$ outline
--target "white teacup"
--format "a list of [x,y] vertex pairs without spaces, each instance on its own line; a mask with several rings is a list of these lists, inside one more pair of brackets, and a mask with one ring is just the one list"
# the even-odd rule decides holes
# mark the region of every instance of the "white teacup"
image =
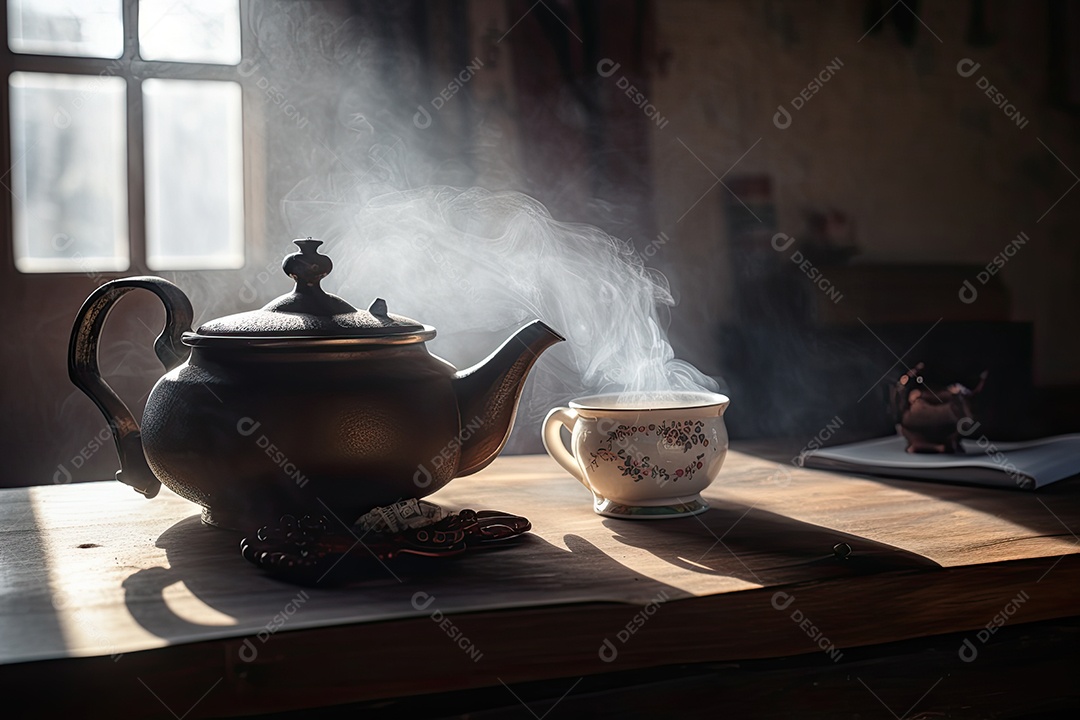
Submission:
[[[673,392],[600,395],[578,398],[565,407],[551,409],[544,422],[543,441],[549,455],[593,493],[595,513],[614,518],[655,519],[682,517],[706,511],[709,507],[699,494],[717,478],[727,453],[728,437],[723,415],[730,401],[725,395],[703,392]],[[571,431],[570,450],[565,446],[560,433],[563,425]]]

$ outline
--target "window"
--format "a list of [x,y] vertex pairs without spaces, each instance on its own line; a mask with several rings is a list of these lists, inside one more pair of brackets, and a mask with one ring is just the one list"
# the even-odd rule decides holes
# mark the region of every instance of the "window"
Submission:
[[140,270],[200,270],[241,268],[244,263],[244,165],[242,115],[242,3],[232,0],[6,0],[7,46],[4,50],[4,126],[8,127],[6,174],[0,178],[11,204],[11,249],[14,268],[23,273],[101,273]]

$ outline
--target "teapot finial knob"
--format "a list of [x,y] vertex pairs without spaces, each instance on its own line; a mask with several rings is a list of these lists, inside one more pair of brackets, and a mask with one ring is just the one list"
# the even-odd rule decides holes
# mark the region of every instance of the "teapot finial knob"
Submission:
[[371,314],[381,319],[389,319],[388,308],[385,300],[381,298],[376,298],[370,306],[369,311]]
[[329,257],[318,252],[319,245],[323,245],[322,241],[309,238],[293,240],[301,251],[288,255],[284,260],[282,264],[283,271],[296,281],[296,292],[303,292],[308,289],[321,289],[319,286],[321,279],[327,276],[333,268],[333,263]]

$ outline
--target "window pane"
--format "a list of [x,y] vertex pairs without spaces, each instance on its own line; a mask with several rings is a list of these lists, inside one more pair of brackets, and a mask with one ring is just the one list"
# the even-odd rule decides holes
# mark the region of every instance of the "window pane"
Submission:
[[119,58],[123,52],[122,0],[8,0],[9,45],[13,52],[28,54],[48,54],[72,56]]
[[121,78],[15,72],[10,75],[12,168],[10,185],[13,198],[16,267],[23,272],[79,272],[120,271],[128,269],[128,253],[125,98],[127,85]]
[[201,62],[234,65],[241,61],[240,26],[238,0],[187,0],[181,3],[174,0],[139,0],[139,28],[140,54],[143,59],[188,62]]
[[151,269],[184,269],[238,268],[243,266],[243,170],[240,85],[231,82],[149,79],[143,82],[145,134],[147,212],[147,260]]

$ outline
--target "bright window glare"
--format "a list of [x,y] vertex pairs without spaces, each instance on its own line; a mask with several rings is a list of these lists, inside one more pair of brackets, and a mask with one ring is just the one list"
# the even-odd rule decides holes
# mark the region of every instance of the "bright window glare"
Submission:
[[146,160],[147,264],[155,270],[241,268],[244,261],[243,174],[241,88],[235,82],[148,79],[143,83]]
[[238,64],[241,59],[240,25],[238,0],[139,0],[139,31],[140,55],[144,60],[212,63],[230,65]]
[[123,54],[123,29],[121,0],[8,0],[8,43],[13,52],[25,54],[42,54],[87,57],[118,58]]
[[98,272],[127,270],[129,262],[128,248],[125,113],[126,82],[121,78],[16,72],[9,77],[12,167],[10,172],[14,226],[14,255],[16,268],[22,272]]

